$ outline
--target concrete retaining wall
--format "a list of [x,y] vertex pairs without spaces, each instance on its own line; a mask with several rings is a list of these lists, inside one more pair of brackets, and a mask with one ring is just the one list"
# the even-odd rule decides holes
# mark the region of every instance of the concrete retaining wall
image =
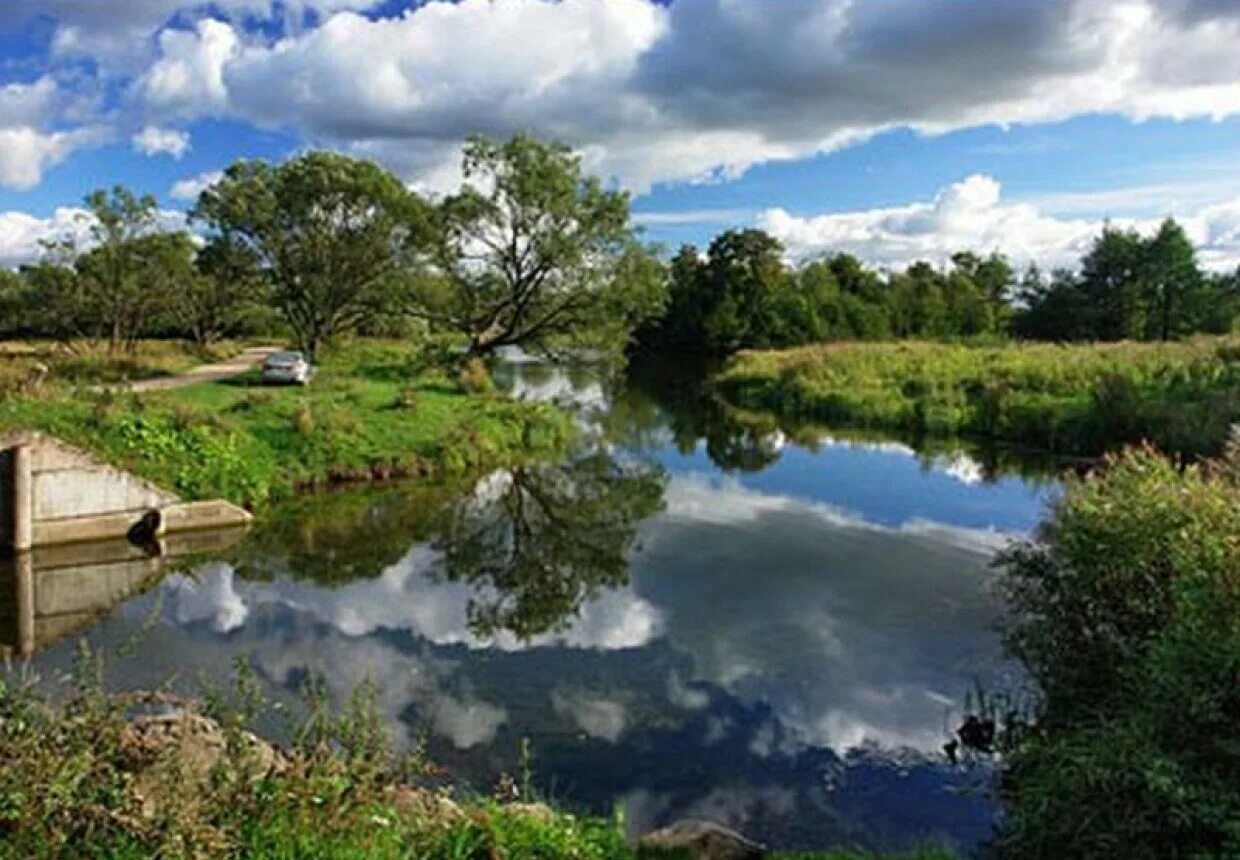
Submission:
[[244,535],[244,529],[235,528],[178,533],[161,540],[160,555],[152,555],[124,540],[49,546],[18,554],[14,559],[0,562],[0,656],[27,656],[85,628],[121,602],[156,583],[172,560],[225,550]]
[[177,496],[101,461],[86,452],[43,434],[24,431],[0,435],[0,545],[18,553],[39,546],[122,537],[149,511],[160,512],[160,535],[171,532],[248,524],[250,513],[225,501],[182,503]]

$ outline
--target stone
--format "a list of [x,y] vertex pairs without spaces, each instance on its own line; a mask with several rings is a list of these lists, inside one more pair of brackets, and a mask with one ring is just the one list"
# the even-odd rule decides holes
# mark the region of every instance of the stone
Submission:
[[[173,784],[191,792],[205,783],[227,749],[228,739],[224,729],[216,722],[200,714],[179,710],[174,713],[136,716],[125,728],[120,738],[119,751],[126,768],[133,776],[131,787],[146,817],[152,818],[164,812],[166,789]],[[272,772],[282,772],[287,766],[287,760],[277,748],[249,732],[241,732],[239,738],[245,749],[244,765],[249,777],[257,780]]]
[[644,851],[671,854],[695,860],[761,860],[767,856],[766,849],[727,827],[713,822],[697,820],[683,820],[646,835],[639,840],[638,847]]

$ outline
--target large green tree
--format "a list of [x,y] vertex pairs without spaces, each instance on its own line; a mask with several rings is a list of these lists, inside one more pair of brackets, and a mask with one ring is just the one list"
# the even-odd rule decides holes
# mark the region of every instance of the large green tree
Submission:
[[171,295],[192,277],[193,242],[185,231],[163,232],[158,228],[156,200],[150,195],[138,196],[123,186],[116,186],[111,191],[97,190],[86,197],[85,203],[91,215],[89,230],[90,247],[76,257],[77,288],[74,294],[82,304],[78,311],[80,320],[89,320],[108,341],[111,350],[126,346],[167,320]]
[[324,343],[354,329],[371,315],[401,312],[402,284],[407,270],[428,235],[429,213],[427,204],[404,186],[395,176],[372,162],[334,153],[311,152],[275,166],[263,161],[239,161],[228,168],[222,179],[202,193],[192,214],[231,248],[242,249],[273,287],[272,299],[288,324],[298,347],[313,357]]
[[478,137],[466,143],[463,164],[466,185],[437,206],[434,239],[428,267],[417,280],[417,312],[429,320],[467,335],[470,355],[483,356],[507,345],[550,353],[564,347],[624,348],[634,327],[660,309],[664,290],[662,267],[639,243],[629,221],[628,194],[605,189],[597,178],[583,174],[580,158],[563,145],[519,135],[501,143]]
[[173,296],[171,304],[172,315],[178,327],[200,346],[207,346],[240,330],[269,294],[268,280],[256,265],[254,257],[243,244],[227,236],[220,235],[212,238],[196,255],[193,274]]

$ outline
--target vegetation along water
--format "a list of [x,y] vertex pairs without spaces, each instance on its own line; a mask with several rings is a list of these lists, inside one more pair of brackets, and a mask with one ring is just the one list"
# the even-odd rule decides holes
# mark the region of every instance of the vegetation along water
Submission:
[[[4,567],[0,631],[14,652],[34,643],[31,665],[10,667],[0,697],[0,856],[627,857],[640,834],[689,817],[718,820],[779,851],[914,852],[911,856],[1239,857],[1240,575],[1240,361],[1238,277],[1202,269],[1184,231],[1171,219],[1149,236],[1108,225],[1073,270],[1019,273],[997,252],[880,271],[844,254],[793,263],[773,236],[747,228],[668,256],[632,227],[627,195],[590,176],[569,148],[523,135],[464,147],[465,189],[438,198],[417,193],[374,162],[311,150],[281,163],[237,161],[203,191],[192,211],[196,233],[164,229],[154,200],[120,188],[90,195],[86,242],[50,245],[43,262],[0,275],[0,428],[43,429],[191,498],[225,496],[259,512],[254,531],[234,546],[183,559],[21,556]],[[132,391],[124,384],[264,343],[290,343],[320,368],[306,388],[260,388],[256,374],[164,391]],[[345,482],[402,477],[420,480],[343,489]]]

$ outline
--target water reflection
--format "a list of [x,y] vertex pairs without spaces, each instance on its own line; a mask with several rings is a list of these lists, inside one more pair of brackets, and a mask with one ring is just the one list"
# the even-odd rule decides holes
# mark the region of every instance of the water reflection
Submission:
[[[707,415],[585,374],[575,379],[526,366],[511,372],[510,386],[577,404],[592,429],[589,448],[561,464],[501,471],[477,481],[445,486],[402,485],[302,499],[268,521],[236,549],[121,604],[89,632],[96,645],[113,653],[142,629],[143,649],[114,657],[111,676],[120,687],[151,686],[201,673],[221,681],[236,658],[248,659],[276,698],[289,703],[306,673],[321,673],[332,693],[343,696],[368,675],[376,681],[383,712],[401,739],[429,736],[432,754],[455,775],[484,789],[518,764],[522,739],[532,741],[540,787],[562,800],[604,813],[622,801],[635,831],[693,814],[722,819],[773,845],[791,849],[843,844],[889,849],[940,840],[968,847],[987,837],[994,811],[981,790],[985,771],[949,766],[939,751],[972,684],[1000,685],[1008,672],[989,627],[998,607],[988,588],[992,550],[1033,525],[1053,485],[973,470],[971,460],[926,460],[906,446],[817,437],[814,443],[722,413]],[[72,648],[67,641],[40,654],[38,665],[52,671],[68,665]]]
[[196,555],[219,553],[242,538],[245,529],[176,533],[157,542],[153,550],[122,540],[80,543],[45,547],[0,560],[0,657],[27,657],[90,626],[119,603],[156,584],[169,565]]
[[595,599],[603,591],[628,584],[630,551],[638,525],[662,506],[663,478],[661,470],[640,463],[623,461],[598,451],[564,465],[509,469],[492,474],[454,505],[446,525],[431,544],[443,556],[442,575],[446,581],[468,583],[472,594],[468,608],[471,629],[484,636],[507,631],[523,639],[566,627],[587,600]]

